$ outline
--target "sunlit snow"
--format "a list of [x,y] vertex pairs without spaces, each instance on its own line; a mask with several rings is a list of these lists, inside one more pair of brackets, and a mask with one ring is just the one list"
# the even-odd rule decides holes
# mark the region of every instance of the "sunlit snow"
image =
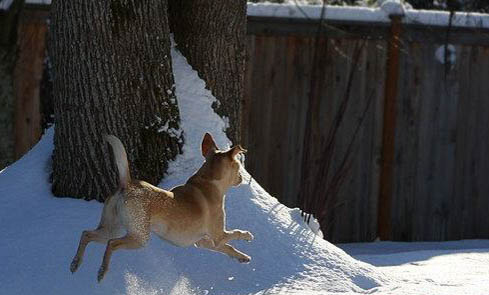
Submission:
[[[191,247],[179,248],[153,237],[146,248],[135,250],[122,250],[114,253],[109,270],[102,284],[97,283],[96,277],[105,246],[93,243],[88,246],[83,263],[75,274],[71,274],[69,266],[78,244],[81,230],[97,227],[103,204],[72,199],[60,199],[52,196],[48,182],[54,130],[50,128],[40,142],[24,157],[0,173],[0,294],[7,294],[221,294],[434,294],[489,294],[489,287],[486,283],[489,271],[489,243],[485,241],[472,241],[469,247],[460,247],[465,243],[415,244],[408,245],[384,243],[341,245],[347,252],[320,238],[302,221],[299,210],[287,208],[272,197],[245,171],[245,183],[229,191],[226,198],[227,227],[252,231],[255,237],[251,243],[240,241],[232,242],[235,246],[252,256],[251,264],[240,264],[221,254]],[[182,117],[182,127],[186,141],[183,154],[170,164],[169,173],[161,183],[160,187],[169,188],[184,181],[204,162],[199,150],[203,132],[211,132],[221,148],[229,147],[230,143],[223,131],[226,123],[212,111],[211,105],[215,99],[178,51],[171,49],[176,83],[176,94]],[[451,249],[444,249],[442,245],[450,245]],[[412,245],[420,245],[412,251]]]

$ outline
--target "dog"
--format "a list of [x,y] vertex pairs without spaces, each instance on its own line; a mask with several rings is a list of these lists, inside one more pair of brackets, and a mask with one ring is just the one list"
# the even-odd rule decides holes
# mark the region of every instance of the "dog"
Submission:
[[[164,240],[177,246],[186,247],[193,245],[226,254],[242,263],[250,263],[251,257],[228,244],[232,240],[242,240],[251,241],[254,237],[250,232],[241,230],[226,231],[225,226],[225,214],[224,203],[226,191],[232,186],[238,186],[243,181],[240,171],[241,165],[236,156],[247,151],[238,145],[226,151],[219,150],[212,136],[207,132],[202,139],[201,151],[205,161],[201,168],[190,177],[184,185],[178,186],[169,191],[164,190],[143,181],[131,179],[126,151],[120,140],[112,135],[103,136],[112,148],[119,178],[118,190],[105,201],[100,222],[95,230],[82,232],[78,248],[70,266],[70,270],[73,274],[80,266],[87,244],[93,241],[107,244],[102,263],[98,272],[97,281],[101,282],[108,270],[112,253],[119,249],[137,249],[146,245],[152,232]],[[123,229],[127,231],[123,237],[120,233]]]

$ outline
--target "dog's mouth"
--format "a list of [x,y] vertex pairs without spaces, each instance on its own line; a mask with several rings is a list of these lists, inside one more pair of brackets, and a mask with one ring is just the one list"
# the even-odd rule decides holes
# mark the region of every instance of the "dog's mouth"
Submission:
[[233,185],[237,186],[241,184],[243,180],[243,178],[241,174],[238,174],[236,183]]
[[243,181],[243,175],[242,177],[241,171],[239,171],[236,178],[236,183],[235,181],[234,186],[239,186]]

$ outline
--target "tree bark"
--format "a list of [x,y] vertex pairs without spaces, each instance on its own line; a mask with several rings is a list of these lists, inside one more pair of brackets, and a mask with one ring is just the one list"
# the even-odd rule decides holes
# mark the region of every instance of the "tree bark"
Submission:
[[241,111],[240,107],[243,99],[244,87],[246,24],[246,0],[234,0],[230,1],[214,0],[171,0],[170,5],[170,22],[172,31],[179,50],[180,50],[192,66],[206,82],[208,87],[219,102],[213,106],[217,113],[230,122],[226,133],[235,144],[240,142]]
[[117,179],[110,149],[102,140],[102,134],[113,134],[120,138],[127,150],[132,176],[156,184],[166,172],[168,162],[181,152],[183,135],[179,127],[179,113],[175,95],[170,53],[169,29],[166,0],[109,0],[105,1],[65,0],[54,0],[52,6],[52,20],[50,52],[53,66],[53,84],[55,123],[52,186],[53,193],[58,196],[69,196],[87,199],[104,200],[116,187]]

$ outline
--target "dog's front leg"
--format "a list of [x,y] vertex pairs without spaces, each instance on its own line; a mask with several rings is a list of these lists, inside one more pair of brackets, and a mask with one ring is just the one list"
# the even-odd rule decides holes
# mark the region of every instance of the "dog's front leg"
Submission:
[[224,244],[214,248],[218,251],[228,255],[228,256],[232,257],[237,258],[240,263],[248,263],[251,261],[251,257],[240,251],[228,244]]
[[237,230],[234,230],[230,231],[225,231],[219,236],[221,236],[219,240],[217,241],[216,245],[219,246],[227,243],[232,240],[243,240],[250,241],[254,239],[254,236],[248,231]]
[[196,243],[196,246],[202,248],[206,248],[213,251],[220,252],[229,256],[229,257],[238,259],[239,262],[244,263],[248,263],[251,261],[251,257],[242,252],[241,252],[230,245],[228,244],[222,244],[218,246],[216,246],[214,242],[210,239],[202,239]]

